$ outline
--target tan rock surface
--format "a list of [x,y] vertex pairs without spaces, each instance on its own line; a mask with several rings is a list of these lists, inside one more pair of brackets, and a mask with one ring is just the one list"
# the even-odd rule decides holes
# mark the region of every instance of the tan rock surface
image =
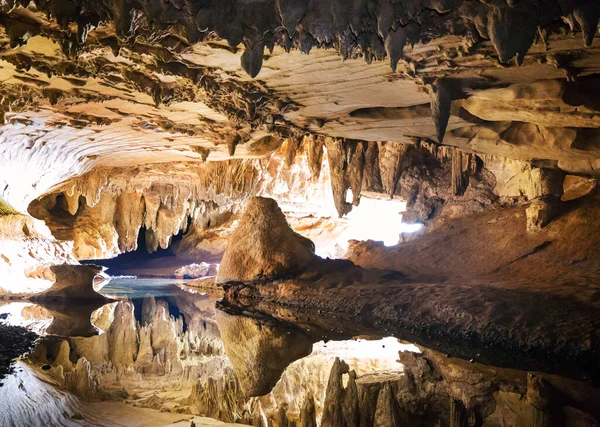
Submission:
[[300,272],[315,260],[314,245],[311,241],[294,232],[288,225],[285,217],[274,199],[255,197],[248,202],[245,213],[231,237],[216,277],[216,283],[220,284],[232,281],[249,281],[294,275]]

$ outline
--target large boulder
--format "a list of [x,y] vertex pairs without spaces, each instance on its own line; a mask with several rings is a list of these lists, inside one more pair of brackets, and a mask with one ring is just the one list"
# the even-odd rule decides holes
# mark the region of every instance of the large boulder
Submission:
[[254,197],[248,203],[244,214],[237,228],[231,236],[216,277],[216,283],[220,284],[235,281],[251,281],[259,279],[269,279],[290,276],[300,272],[316,259],[313,242],[293,231],[289,226],[283,213],[278,206],[276,201],[270,198]]

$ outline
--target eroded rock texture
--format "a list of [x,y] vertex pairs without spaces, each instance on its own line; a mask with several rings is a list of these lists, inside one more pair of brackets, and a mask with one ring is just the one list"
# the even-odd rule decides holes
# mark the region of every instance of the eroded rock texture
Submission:
[[[86,296],[94,270],[76,265],[78,260],[108,258],[136,250],[141,232],[148,252],[167,248],[187,263],[218,262],[225,253],[216,282],[228,284],[225,302],[272,312],[268,321],[224,319],[227,348],[241,354],[229,367],[214,336],[200,334],[207,322],[188,314],[203,304],[189,303],[186,320],[171,315],[169,302],[147,300],[136,319],[133,303],[123,301],[95,316],[106,334],[87,338],[89,328],[74,321],[70,330],[87,336],[51,343],[44,357],[57,384],[87,399],[124,399],[141,375],[151,377],[151,386],[188,387],[193,391],[174,408],[226,420],[282,425],[340,425],[473,424],[545,424],[589,420],[590,406],[549,400],[546,381],[531,377],[526,389],[510,390],[494,379],[484,392],[441,383],[442,369],[425,357],[402,355],[408,375],[370,382],[341,361],[335,362],[326,398],[310,385],[297,400],[262,396],[248,402],[241,394],[257,395],[298,382],[280,372],[287,361],[309,352],[311,341],[300,333],[292,343],[273,326],[273,319],[296,320],[281,304],[306,311],[324,337],[340,329],[324,314],[332,314],[355,335],[394,332],[468,358],[509,366],[519,363],[593,382],[598,380],[597,359],[598,200],[596,181],[600,164],[599,5],[597,0],[480,1],[476,0],[344,0],[115,1],[11,0],[0,3],[0,269],[2,293]],[[356,263],[318,260],[307,236],[327,241],[366,198],[404,201],[403,222],[426,224],[426,232],[390,250],[375,242],[355,242],[349,256]],[[50,305],[28,311],[54,318],[52,332],[66,328],[72,319]],[[144,407],[166,408],[159,397],[135,398]],[[81,287],[64,286],[74,271],[86,271],[75,280]],[[271,357],[267,368],[257,360]],[[367,220],[379,223],[377,211]]]
[[294,275],[306,268],[315,258],[314,251],[314,244],[309,240],[294,232],[288,225],[284,215],[279,208],[276,201],[272,199],[258,197],[250,200],[247,205],[246,210],[237,228],[230,238],[230,242],[223,258],[216,277],[216,283],[226,283],[232,281],[247,281],[269,279]]

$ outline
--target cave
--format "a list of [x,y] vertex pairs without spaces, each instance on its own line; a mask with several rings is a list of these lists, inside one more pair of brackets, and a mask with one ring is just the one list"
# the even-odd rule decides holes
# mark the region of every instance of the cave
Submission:
[[135,249],[131,251],[121,253],[114,258],[90,260],[82,261],[83,264],[92,264],[99,265],[106,268],[106,272],[112,277],[119,276],[136,276],[140,275],[146,277],[168,277],[175,274],[174,269],[182,266],[182,264],[186,262],[176,255],[174,248],[178,246],[179,242],[183,239],[184,234],[183,230],[171,237],[166,248],[159,248],[151,253],[148,249],[149,242],[153,238],[147,238],[148,233],[146,229],[143,225],[139,230]]
[[6,0],[0,6],[0,426],[124,426],[397,427],[600,426],[600,188],[600,3],[596,0],[226,0],[30,0]]

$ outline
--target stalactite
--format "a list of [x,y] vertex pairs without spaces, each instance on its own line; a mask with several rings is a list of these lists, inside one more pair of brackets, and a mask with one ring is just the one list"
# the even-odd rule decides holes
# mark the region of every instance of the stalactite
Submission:
[[293,164],[296,156],[297,151],[301,143],[301,139],[296,137],[290,137],[285,142],[286,146],[285,147],[285,163],[288,168]]
[[466,153],[459,149],[454,149],[452,153],[452,190],[453,194],[459,196],[463,195],[469,184],[469,172],[472,159],[470,154]]
[[327,138],[325,140],[325,146],[327,150],[328,161],[330,170],[331,182],[334,201],[338,214],[341,217],[345,215],[351,211],[352,205],[346,202],[346,195],[348,187],[347,183],[346,174],[347,165],[346,160],[346,153],[343,145],[343,141],[339,139]]
[[124,192],[117,197],[114,221],[116,230],[118,235],[119,249],[122,252],[132,251],[137,249],[137,239],[142,219],[145,213],[144,201],[141,195],[135,192]]
[[360,201],[360,195],[362,190],[363,176],[365,162],[364,151],[365,153],[364,142],[349,142],[346,149],[348,154],[347,158],[348,166],[346,172],[346,177],[347,185],[352,191],[353,199],[352,203],[354,206],[358,206]]
[[390,30],[385,38],[385,50],[388,57],[390,61],[390,66],[393,72],[397,71],[396,70],[398,61],[402,58],[404,46],[407,40],[407,35],[406,31],[403,27],[399,26],[396,30],[390,29]]
[[313,182],[315,182],[319,180],[322,165],[323,147],[324,145],[322,137],[311,135],[306,135],[303,140],[303,144],[307,144],[308,162],[309,168]]
[[381,181],[381,176],[379,166],[379,151],[377,142],[366,142],[367,146],[364,155],[364,166],[362,187],[367,191],[379,192],[383,192],[383,189]]
[[384,192],[392,197],[398,192],[398,184],[401,176],[406,166],[405,155],[409,149],[409,145],[397,142],[378,142],[379,160],[379,168],[383,190]]
[[452,99],[450,86],[449,82],[443,79],[438,79],[431,85],[430,92],[430,105],[432,116],[436,131],[437,142],[441,144],[443,141],[447,126],[449,121]]
[[262,68],[264,48],[265,46],[264,38],[259,39],[245,39],[244,41],[245,49],[241,57],[241,66],[252,78],[256,77]]
[[468,418],[468,413],[465,407],[461,401],[451,398],[450,401],[450,427],[469,427]]
[[234,156],[235,154],[236,149],[237,145],[241,143],[242,138],[241,137],[238,133],[235,133],[234,135],[229,138],[228,138],[227,142],[228,152],[230,156]]

